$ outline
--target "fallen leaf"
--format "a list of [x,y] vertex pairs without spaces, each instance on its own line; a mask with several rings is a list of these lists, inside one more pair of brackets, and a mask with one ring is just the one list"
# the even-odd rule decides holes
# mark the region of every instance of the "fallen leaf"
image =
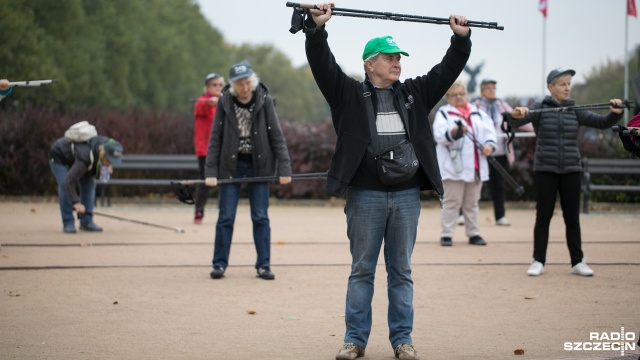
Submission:
[[79,246],[83,247],[87,247],[90,245],[86,242],[83,242],[79,244],[81,245]]
[[117,299],[116,301],[113,302],[113,305],[117,305],[118,303]]
[[279,245],[283,245],[286,243],[283,241],[276,241],[276,244]]
[[534,297],[530,296],[525,296],[524,299],[528,300],[535,299]]
[[522,349],[518,349],[514,350],[514,355],[524,355],[525,351]]
[[256,313],[256,311],[254,310],[246,310],[246,313],[251,315],[255,315]]
[[36,211],[36,209],[35,208],[31,208],[30,211],[31,213],[35,213]]
[[11,290],[8,295],[12,297],[17,297],[21,296],[21,294],[12,292]]

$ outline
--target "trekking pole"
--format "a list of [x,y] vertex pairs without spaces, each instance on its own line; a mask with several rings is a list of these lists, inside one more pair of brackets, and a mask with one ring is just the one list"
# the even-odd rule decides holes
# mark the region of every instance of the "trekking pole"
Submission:
[[146,222],[117,216],[101,213],[93,211],[92,214],[100,216],[119,220],[126,221],[149,226],[165,229],[172,230],[178,233],[185,233],[184,229],[182,229],[178,227],[170,227]]
[[51,84],[52,83],[57,82],[57,80],[26,80],[28,81],[24,81],[8,82],[9,86],[14,87],[34,87]]
[[614,125],[611,130],[615,133],[620,133],[624,136],[640,136],[640,127],[627,127],[619,125]]
[[[575,105],[560,107],[554,107],[537,109],[529,110],[530,115],[531,114],[553,112],[563,112],[581,110],[587,110],[608,109],[612,106],[615,108],[630,109],[634,102],[629,100],[622,100],[622,106],[616,106],[609,103],[603,103],[580,105]],[[515,136],[515,132],[508,120],[512,118],[511,113],[506,111],[501,114],[503,117],[502,130],[509,135],[509,139],[506,145],[510,145]]]
[[[489,155],[490,156],[486,156],[487,160],[492,167],[503,177],[516,192],[520,197],[525,193],[524,187],[517,183],[515,180],[507,171],[494,157]],[[467,132],[465,134],[474,144],[476,148],[482,152],[484,147],[474,138]],[[460,120],[456,121],[456,122],[460,128],[462,124]]]
[[614,106],[610,103],[589,104],[583,105],[576,105],[560,107],[545,108],[530,110],[529,113],[535,113],[558,112],[563,112],[579,110],[585,110],[608,109],[612,106],[615,108],[625,108],[630,109],[633,101],[624,100],[622,106]]
[[[622,100],[622,106],[616,106],[609,103],[603,103],[580,105],[575,105],[559,107],[554,107],[537,109],[529,110],[530,114],[540,113],[555,112],[563,112],[581,110],[586,110],[609,109],[612,105],[613,108],[630,109],[633,104],[633,102],[629,100]],[[511,118],[511,112],[503,112],[502,116],[506,118]]]
[[[282,176],[260,176],[258,177],[246,177],[240,178],[218,179],[217,183],[220,184],[245,183],[260,182],[264,182],[277,181]],[[327,177],[327,173],[325,172],[317,173],[308,173],[292,174],[291,176],[292,180],[308,180],[323,179]],[[187,185],[203,184],[206,180],[198,179],[196,180],[183,180],[173,181],[172,184]]]
[[[186,204],[193,205],[194,201],[193,197],[188,187],[189,185],[204,184],[205,180],[200,179],[196,180],[178,180],[170,182],[177,199]],[[280,176],[261,176],[257,177],[249,177],[225,179],[218,179],[218,185],[223,184],[243,183],[266,182],[279,180]],[[292,174],[291,176],[292,180],[318,180],[325,179],[327,175],[326,171],[321,173],[308,173]]]
[[[398,21],[415,22],[442,25],[450,25],[450,18],[443,18],[386,12],[353,9],[332,7],[332,15],[374,19]],[[294,8],[294,14],[292,18],[292,27],[289,32],[295,33],[302,29],[302,25],[303,21],[300,20],[304,14],[308,14],[308,10],[318,10],[317,4],[311,4],[287,2],[285,6]],[[466,25],[470,27],[474,27],[501,30],[505,30],[503,26],[499,26],[496,22],[485,22],[468,20]]]

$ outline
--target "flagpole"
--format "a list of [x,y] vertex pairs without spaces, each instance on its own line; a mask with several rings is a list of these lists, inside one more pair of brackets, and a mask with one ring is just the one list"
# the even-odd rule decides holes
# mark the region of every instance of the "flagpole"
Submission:
[[542,53],[542,73],[541,80],[542,78],[541,91],[541,95],[543,99],[545,95],[545,92],[546,86],[545,88],[546,81],[543,79],[546,79],[546,16],[547,15],[543,16],[543,32]]
[[[627,10],[625,13],[625,36],[624,57],[625,61],[624,66],[624,99],[628,99],[629,86],[629,82],[628,78],[629,74],[628,66],[629,64],[628,41],[628,21],[629,15]],[[626,125],[628,122],[628,116],[629,114],[628,109],[624,108],[624,124]],[[627,6],[628,8],[628,1]]]

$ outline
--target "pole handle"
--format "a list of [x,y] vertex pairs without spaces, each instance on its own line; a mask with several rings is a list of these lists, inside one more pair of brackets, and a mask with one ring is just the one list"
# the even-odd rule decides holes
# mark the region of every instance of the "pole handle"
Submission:
[[293,7],[309,9],[317,9],[317,5],[313,4],[301,3],[287,2],[286,5],[288,7]]

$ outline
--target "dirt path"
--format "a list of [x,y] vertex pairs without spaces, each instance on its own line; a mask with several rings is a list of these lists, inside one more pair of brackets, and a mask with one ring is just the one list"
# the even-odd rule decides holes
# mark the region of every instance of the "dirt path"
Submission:
[[[213,281],[209,277],[216,210],[212,202],[202,225],[193,225],[191,207],[172,204],[141,205],[121,204],[95,209],[109,214],[184,229],[184,233],[96,216],[96,222],[105,228],[104,233],[63,234],[56,202],[0,202],[0,359],[333,359],[342,342],[344,330],[344,300],[350,261],[343,209],[328,203],[298,206],[278,202],[270,208],[272,235],[272,266],[277,278],[272,283],[255,278],[255,259],[248,205],[239,206],[230,263],[225,279]],[[620,351],[565,351],[565,343],[590,342],[590,333],[631,333],[637,342],[640,329],[640,249],[639,214],[594,213],[581,216],[584,250],[596,274],[592,279],[571,275],[561,215],[557,214],[552,221],[546,273],[537,279],[525,276],[531,257],[534,210],[510,208],[508,214],[512,227],[499,227],[492,224],[490,207],[481,209],[481,234],[490,244],[482,248],[468,245],[460,226],[450,249],[438,245],[439,209],[428,203],[422,210],[413,262],[415,319],[413,342],[423,359],[619,359]],[[386,334],[386,274],[380,257],[374,302],[374,327],[364,359],[394,359]],[[627,350],[624,359],[637,359],[640,350],[636,344],[634,352]],[[524,356],[513,355],[515,349],[524,349]]]

